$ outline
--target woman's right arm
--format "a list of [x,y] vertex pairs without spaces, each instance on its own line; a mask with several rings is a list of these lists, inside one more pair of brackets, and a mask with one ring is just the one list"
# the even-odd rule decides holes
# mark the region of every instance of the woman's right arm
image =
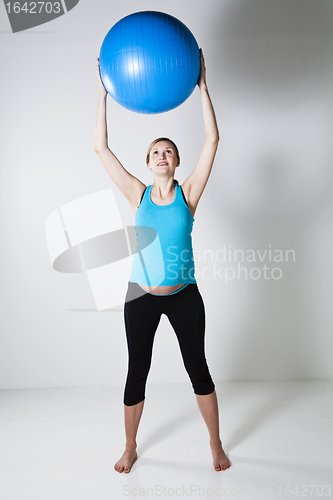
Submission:
[[106,114],[106,106],[107,92],[101,80],[99,68],[99,61],[97,58],[97,77],[99,92],[99,96],[95,123],[94,144],[94,148],[99,158],[112,180],[128,200],[134,212],[139,204],[143,192],[146,187],[141,181],[127,171],[109,148],[108,145],[107,131]]

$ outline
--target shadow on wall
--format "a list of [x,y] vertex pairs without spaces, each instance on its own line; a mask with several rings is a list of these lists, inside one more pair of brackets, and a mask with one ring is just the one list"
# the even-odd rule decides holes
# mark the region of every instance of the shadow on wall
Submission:
[[294,379],[315,377],[323,360],[327,333],[318,331],[318,324],[313,311],[321,291],[315,260],[317,250],[323,254],[320,238],[315,248],[312,236],[325,233],[328,229],[324,217],[332,205],[333,169],[332,141],[333,25],[333,3],[328,1],[294,0],[279,2],[268,0],[231,3],[229,7],[209,30],[213,39],[219,64],[211,70],[219,82],[216,99],[218,118],[221,125],[221,140],[214,182],[209,187],[216,200],[221,200],[219,210],[214,206],[211,214],[217,228],[221,227],[221,218],[217,213],[223,213],[227,225],[232,227],[232,241],[225,241],[225,233],[217,236],[220,249],[225,243],[232,243],[234,248],[266,250],[271,244],[272,249],[294,249],[296,258],[279,281],[260,279],[236,285],[242,298],[236,314],[238,321],[235,333],[241,340],[243,346],[235,345],[230,355],[233,360],[235,378],[252,379]]
[[274,0],[251,0],[247,2],[230,2],[229,8],[224,10],[222,16],[210,28],[210,37],[215,40],[216,48],[221,57],[221,64],[219,68],[219,79],[228,80],[232,87],[239,86],[243,91],[246,86],[253,92],[270,94],[275,90],[279,92],[284,88],[289,89],[294,88],[298,94],[302,82],[309,84],[328,68],[327,63],[332,60],[332,42],[333,10],[332,2],[325,0],[289,0],[285,2],[278,2]]

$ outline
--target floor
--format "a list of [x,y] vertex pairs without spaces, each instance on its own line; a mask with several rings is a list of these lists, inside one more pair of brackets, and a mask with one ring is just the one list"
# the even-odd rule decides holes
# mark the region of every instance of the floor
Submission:
[[1,412],[1,440],[0,455],[1,463],[0,498],[4,500],[116,500],[127,498],[186,498],[205,499],[216,498],[273,499],[307,497],[305,498],[333,498],[333,380],[313,380],[286,382],[232,382],[216,384],[220,411],[221,436],[224,448],[232,464],[230,469],[220,472],[213,470],[208,438],[208,433],[189,384],[148,385],[144,410],[138,434],[138,459],[129,474],[120,474],[114,471],[113,466],[123,453],[124,438],[123,421],[122,387],[0,390]]

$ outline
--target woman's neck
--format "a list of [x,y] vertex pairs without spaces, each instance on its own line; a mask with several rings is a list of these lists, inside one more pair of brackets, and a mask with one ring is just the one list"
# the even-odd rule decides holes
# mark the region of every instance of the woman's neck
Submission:
[[173,196],[175,189],[175,185],[173,177],[163,182],[163,180],[157,179],[155,178],[151,189],[154,196],[159,197],[164,200],[172,196]]

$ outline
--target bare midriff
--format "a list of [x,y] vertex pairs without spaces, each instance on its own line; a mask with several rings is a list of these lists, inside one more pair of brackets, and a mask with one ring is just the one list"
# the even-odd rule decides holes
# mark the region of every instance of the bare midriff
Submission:
[[172,293],[176,291],[185,285],[187,283],[184,283],[179,285],[161,286],[151,287],[153,286],[140,285],[143,289],[150,293],[158,295],[167,295]]

